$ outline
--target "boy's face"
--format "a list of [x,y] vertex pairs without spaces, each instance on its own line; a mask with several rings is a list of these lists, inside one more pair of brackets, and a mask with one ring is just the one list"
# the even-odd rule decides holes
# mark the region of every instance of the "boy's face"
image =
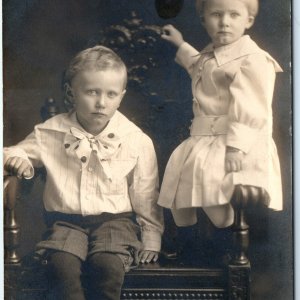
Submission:
[[242,1],[238,0],[210,0],[205,2],[205,5],[203,17],[203,24],[212,40],[215,47],[219,47],[221,46],[230,44],[236,41],[244,34],[245,30],[250,28],[254,21],[254,17],[249,16],[248,10],[246,6]]
[[71,85],[67,88],[73,97],[78,120],[86,131],[94,135],[99,134],[105,127],[115,112],[118,108],[125,93],[124,87],[125,73],[123,70],[117,70],[110,69],[101,71],[95,70],[88,70],[79,72],[73,79]]

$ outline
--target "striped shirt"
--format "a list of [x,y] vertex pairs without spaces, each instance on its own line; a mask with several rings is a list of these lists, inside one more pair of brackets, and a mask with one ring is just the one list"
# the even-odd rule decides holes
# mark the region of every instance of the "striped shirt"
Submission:
[[146,250],[160,251],[161,235],[163,231],[163,218],[162,209],[157,205],[158,191],[158,172],[156,155],[151,139],[117,110],[104,130],[97,136],[93,136],[85,131],[76,120],[76,113],[72,112],[58,115],[41,124],[36,125],[33,132],[15,146],[4,148],[4,163],[9,158],[15,156],[21,157],[29,161],[32,167],[45,167],[47,176],[43,199],[46,210],[70,214],[93,215],[98,215],[104,212],[113,213],[118,213],[134,211],[142,231],[142,241]]

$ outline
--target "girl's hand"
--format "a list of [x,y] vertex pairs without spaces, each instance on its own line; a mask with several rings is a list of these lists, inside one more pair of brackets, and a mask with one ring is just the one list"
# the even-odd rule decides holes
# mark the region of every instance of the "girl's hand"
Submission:
[[143,250],[139,253],[138,258],[139,262],[141,263],[145,263],[156,262],[158,259],[159,253],[154,251],[147,250]]
[[162,30],[163,32],[161,36],[162,38],[170,42],[176,46],[179,47],[184,41],[183,37],[180,31],[177,30],[174,26],[170,25],[167,25],[162,28]]
[[229,147],[226,148],[225,161],[225,171],[228,173],[233,172],[237,172],[242,170],[242,162],[244,158],[244,153],[240,150],[235,148]]
[[32,167],[28,161],[20,157],[10,157],[6,162],[4,166],[5,171],[6,171],[10,174],[16,176],[21,179],[22,177],[25,178],[29,179],[33,176],[33,172],[34,172]]

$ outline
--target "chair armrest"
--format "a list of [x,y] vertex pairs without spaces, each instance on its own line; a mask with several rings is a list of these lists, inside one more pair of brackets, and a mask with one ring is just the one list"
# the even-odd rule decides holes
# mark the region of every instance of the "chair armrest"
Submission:
[[243,185],[236,185],[233,196],[231,200],[231,204],[234,210],[233,236],[233,241],[234,255],[231,264],[236,265],[245,265],[249,263],[249,260],[247,256],[247,252],[249,245],[249,227],[246,221],[245,216],[245,209],[251,205],[255,205],[259,203],[263,203],[267,204],[266,197],[267,199],[264,189],[258,187]]
[[5,264],[17,264],[21,261],[17,253],[17,250],[19,246],[19,242],[20,228],[17,222],[15,212],[15,208],[17,199],[19,184],[19,179],[15,176],[4,176],[4,190],[3,192],[4,206],[4,260]]

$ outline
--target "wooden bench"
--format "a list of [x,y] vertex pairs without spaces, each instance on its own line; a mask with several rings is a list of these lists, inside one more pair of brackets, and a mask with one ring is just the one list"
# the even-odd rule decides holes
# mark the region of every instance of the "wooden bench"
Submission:
[[[171,259],[162,254],[158,263],[139,266],[126,274],[125,280],[122,292],[122,299],[205,299],[215,299],[245,300],[250,299],[250,263],[247,257],[247,251],[249,244],[249,228],[245,220],[244,211],[249,204],[262,200],[260,196],[252,197],[249,187],[239,185],[236,189],[231,202],[235,210],[234,223],[232,229],[234,254],[231,261],[225,265],[220,262],[220,257],[214,257],[212,252],[210,261],[203,259],[201,253],[191,252],[188,260],[183,258]],[[21,258],[18,253],[20,233],[21,229],[18,223],[15,207],[19,197],[20,180],[13,176],[5,177],[4,201],[4,216],[5,284],[5,299],[9,300],[18,299],[56,299],[49,289],[49,281],[46,275],[46,264],[42,261],[35,261],[31,254]],[[51,98],[41,110],[44,120],[58,113],[55,104]]]

